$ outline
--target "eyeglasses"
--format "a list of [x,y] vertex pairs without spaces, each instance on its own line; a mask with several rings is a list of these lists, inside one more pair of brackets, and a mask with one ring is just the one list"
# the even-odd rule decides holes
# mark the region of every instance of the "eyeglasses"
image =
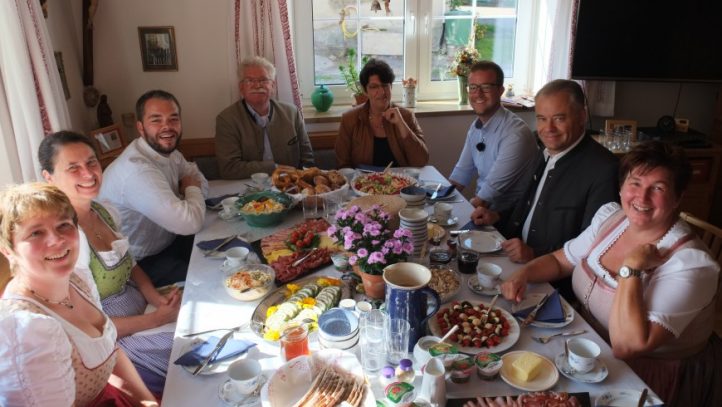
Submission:
[[250,78],[246,78],[241,81],[248,85],[262,85],[264,86],[270,83],[272,80],[267,78],[257,79]]
[[500,85],[494,84],[470,84],[469,86],[468,84],[468,89],[469,93],[479,92],[480,91],[484,93],[489,93],[495,88],[499,86]]
[[375,91],[381,89],[389,89],[391,86],[391,84],[370,84],[368,85],[367,86],[367,90],[370,91]]

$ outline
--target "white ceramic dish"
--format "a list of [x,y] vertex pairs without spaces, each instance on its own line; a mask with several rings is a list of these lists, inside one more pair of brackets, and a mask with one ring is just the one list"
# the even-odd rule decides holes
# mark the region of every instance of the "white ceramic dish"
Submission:
[[229,213],[224,210],[222,210],[218,212],[218,217],[227,222],[231,222],[244,219],[243,218],[243,216],[239,213]]
[[[474,347],[466,347],[456,344],[459,351],[467,353],[475,354],[482,351],[492,353],[501,353],[511,348],[519,340],[520,332],[520,326],[512,315],[507,311],[499,307],[495,306],[494,311],[500,311],[509,323],[509,333],[497,346],[491,347],[484,347],[480,348]],[[444,337],[437,322],[436,316],[430,318],[428,323],[429,329],[432,335],[440,337]],[[487,307],[491,304],[483,302],[481,302]]]
[[603,381],[608,375],[608,370],[602,359],[597,359],[594,367],[590,372],[583,373],[573,370],[568,363],[566,354],[562,353],[556,356],[554,361],[557,368],[564,376],[574,381],[585,383],[597,383]]
[[[361,180],[361,179],[377,173],[370,173],[366,174],[362,174],[356,177],[351,183],[351,188],[356,194],[360,196],[373,195],[378,195],[376,194],[370,194],[366,192],[362,192],[355,187],[356,183]],[[405,180],[409,184],[404,186],[404,187],[409,186],[417,185],[417,181],[413,178],[401,173],[396,172],[392,172],[393,175],[400,178]],[[383,195],[398,195],[403,187],[393,194],[380,194]]]
[[470,290],[476,294],[487,296],[493,296],[501,293],[498,285],[492,288],[485,288],[479,284],[477,275],[473,274],[475,275],[470,275],[467,281],[467,285]]
[[437,266],[433,266],[430,268],[432,275],[433,280],[435,273],[439,272],[436,270],[448,270],[453,277],[456,281],[456,288],[445,293],[443,295],[437,292],[439,295],[441,303],[446,303],[452,299],[461,290],[462,279],[460,274],[452,268],[447,265],[441,265]]
[[[595,407],[624,407],[631,406],[633,407],[638,405],[638,401],[641,396],[641,391],[623,389],[625,390],[614,390],[608,391],[597,397],[594,404]],[[648,395],[646,400],[643,406],[647,407],[658,406],[662,406],[663,402],[658,398],[651,395]]]
[[482,231],[470,231],[459,235],[459,246],[463,249],[473,250],[479,253],[492,253],[500,251],[502,242],[498,236],[494,233]]
[[[231,381],[228,379],[219,386],[219,397],[226,407],[249,407],[258,405],[260,402],[260,390],[258,394],[252,393],[248,395],[238,395],[228,391],[226,389],[225,383]],[[262,386],[267,380],[263,374],[259,380],[259,386]]]
[[[275,271],[271,267],[263,264],[245,264],[238,266],[232,267],[231,271],[229,271],[223,274],[222,283],[225,290],[230,296],[240,301],[253,301],[263,297],[274,288]],[[261,273],[266,275],[267,281],[261,286],[250,288],[246,290],[238,290],[228,286],[228,279],[232,276],[239,272],[243,272],[251,274]]]
[[[538,328],[555,329],[564,327],[570,324],[574,320],[575,312],[572,306],[568,304],[564,298],[560,296],[560,299],[565,316],[565,321],[556,323],[550,322],[532,321],[530,325]],[[532,306],[539,303],[544,295],[541,293],[528,294],[519,304],[512,304],[512,314],[518,311]]]
[[[440,183],[435,181],[431,181],[425,180],[427,181],[420,181],[421,185],[424,189],[434,191]],[[429,194],[427,197],[430,202],[442,202],[448,200],[450,200],[456,196],[456,190],[449,192],[447,196],[443,197],[438,197],[432,201]],[[450,184],[445,183],[441,183],[441,187],[439,189],[441,190],[450,186]]]
[[499,374],[506,383],[518,389],[528,391],[544,391],[554,386],[557,382],[559,378],[559,373],[554,364],[547,358],[534,352],[530,352],[543,360],[543,365],[539,374],[533,380],[526,382],[517,379],[513,373],[512,363],[528,351],[513,351],[502,356],[503,365]]
[[346,341],[358,335],[359,321],[357,316],[351,311],[340,308],[331,308],[318,317],[319,336],[327,341]]
[[[334,349],[325,349],[314,353],[310,356],[301,356],[287,362],[275,371],[261,391],[261,402],[263,407],[285,407],[292,406],[303,397],[310,387],[314,379],[324,366],[333,365],[349,374],[353,375],[362,380],[364,379],[362,366],[356,357],[350,352]],[[364,407],[376,407],[376,400],[370,387],[367,383],[364,396],[360,405]]]

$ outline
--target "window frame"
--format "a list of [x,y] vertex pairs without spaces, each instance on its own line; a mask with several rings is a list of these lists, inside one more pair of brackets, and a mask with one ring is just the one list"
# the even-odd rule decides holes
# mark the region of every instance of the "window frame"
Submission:
[[[404,18],[404,73],[396,72],[396,81],[392,89],[392,99],[399,102],[402,98],[401,79],[412,77],[418,79],[417,92],[417,100],[422,101],[438,100],[438,101],[457,99],[457,81],[431,81],[432,0],[406,0]],[[312,0],[295,0],[292,5],[294,44],[299,82],[303,104],[310,105],[310,97],[315,88]],[[530,0],[518,0],[517,7],[514,59],[514,76],[505,78],[505,84],[513,83],[517,93],[529,93],[535,66],[534,52],[531,48],[536,16],[539,11],[537,2]],[[324,85],[333,92],[335,104],[353,104],[353,97],[344,85]]]

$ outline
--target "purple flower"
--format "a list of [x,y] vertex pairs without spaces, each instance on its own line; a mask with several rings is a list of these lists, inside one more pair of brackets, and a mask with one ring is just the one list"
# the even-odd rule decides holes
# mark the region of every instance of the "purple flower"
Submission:
[[368,250],[363,248],[360,248],[357,252],[357,256],[361,258],[368,256]]
[[409,242],[402,244],[402,249],[406,254],[410,254],[413,253],[414,247],[415,246],[411,243]]
[[330,236],[335,235],[338,229],[336,226],[331,226],[327,229],[326,234]]
[[351,265],[355,265],[357,263],[358,259],[358,257],[356,256],[351,256],[349,259],[349,264]]
[[382,253],[377,251],[378,252],[374,252],[369,256],[368,263],[371,264],[380,263],[385,265],[386,261],[383,254]]

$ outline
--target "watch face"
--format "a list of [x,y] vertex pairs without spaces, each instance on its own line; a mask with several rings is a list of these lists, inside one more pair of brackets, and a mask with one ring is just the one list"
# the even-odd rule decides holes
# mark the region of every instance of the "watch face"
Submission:
[[630,273],[630,271],[628,267],[624,266],[622,267],[621,267],[619,271],[619,275],[624,278],[625,278],[629,277]]

